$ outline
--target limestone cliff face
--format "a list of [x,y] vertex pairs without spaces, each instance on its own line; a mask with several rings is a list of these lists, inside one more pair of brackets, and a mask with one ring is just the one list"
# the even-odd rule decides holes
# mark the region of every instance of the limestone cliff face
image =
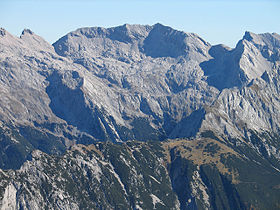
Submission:
[[[199,149],[199,139],[206,138],[221,142],[240,156],[251,162],[265,163],[273,175],[279,169],[280,149],[279,137],[280,121],[279,85],[280,81],[280,36],[274,33],[258,34],[247,32],[234,49],[221,45],[212,46],[197,35],[176,30],[160,24],[149,26],[124,24],[126,25],[106,29],[98,27],[82,28],[65,35],[52,45],[26,28],[20,37],[15,37],[4,29],[0,30],[0,169],[19,169],[26,160],[31,160],[33,151],[41,150],[46,155],[58,155],[63,159],[62,155],[76,143],[85,145],[107,141],[118,143],[134,140],[145,142],[150,140],[161,141],[180,139],[191,139],[198,144],[194,148]],[[225,202],[233,208],[243,208],[244,202],[237,197],[244,191],[231,185],[235,179],[229,179],[222,168],[214,172],[208,166],[217,162],[193,164],[194,156],[182,155],[187,149],[181,146],[173,148],[178,152],[169,151],[172,160],[169,166],[165,165],[171,184],[170,190],[178,194],[172,205],[182,208],[208,208],[214,203],[218,206]],[[6,182],[2,190],[2,206],[14,208],[13,199],[16,199],[16,209],[25,202],[24,197],[18,197],[25,182],[29,181]],[[218,173],[220,178],[214,181],[218,185],[223,185],[228,196],[236,196],[233,203],[225,197],[219,201],[215,185],[207,178],[212,173]],[[149,208],[153,205],[167,205],[158,194],[151,192]],[[135,195],[127,196],[123,193],[122,204],[138,209],[133,199],[139,198]],[[98,197],[110,209],[115,201],[105,201],[106,195],[91,195],[87,189],[89,200]],[[35,208],[45,201],[49,191],[27,205]],[[68,209],[80,208],[80,201],[68,202]],[[21,170],[7,174],[17,179]],[[189,189],[182,189],[180,182],[188,184]],[[92,165],[100,165],[98,157]],[[236,161],[236,168],[240,168],[242,164]],[[92,161],[84,157],[78,161]],[[56,208],[50,200],[49,208]],[[67,205],[60,200],[58,206]],[[135,169],[139,175],[143,174]],[[40,178],[36,175],[35,181]],[[102,174],[106,173],[100,168]]]
[[[234,50],[222,45],[212,46],[194,34],[181,32],[159,24],[153,26],[127,25],[108,29],[102,28],[82,28],[68,34],[60,39],[52,46],[31,31],[26,29],[19,38],[13,36],[4,30],[1,39],[1,85],[2,89],[1,106],[1,114],[3,122],[18,125],[37,125],[52,124],[59,125],[65,131],[73,128],[80,132],[90,135],[92,139],[117,141],[154,139],[162,140],[168,138],[197,136],[198,131],[207,127],[218,130],[220,134],[229,133],[233,136],[245,136],[240,125],[246,125],[246,129],[277,131],[279,127],[278,114],[272,111],[272,107],[277,110],[277,103],[279,52],[279,34],[265,34],[257,35],[247,31]],[[212,115],[217,114],[214,107],[218,107],[218,118],[223,117],[230,119],[226,124],[228,131],[224,129],[222,124],[217,127],[217,122],[212,122]],[[264,103],[271,107],[268,112],[264,110]],[[140,132],[139,126],[144,127],[148,132]],[[237,105],[240,101],[242,111],[237,111]],[[230,108],[235,110],[235,116],[231,115]],[[263,100],[270,94],[273,99]]]

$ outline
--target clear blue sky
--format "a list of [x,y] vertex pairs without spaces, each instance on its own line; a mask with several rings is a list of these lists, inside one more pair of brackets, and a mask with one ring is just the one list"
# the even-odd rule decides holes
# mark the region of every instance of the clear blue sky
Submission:
[[92,26],[99,26],[108,27],[121,25],[125,23],[136,24],[147,24],[152,25],[158,22],[176,29],[196,33],[204,39],[214,45],[222,43],[232,47],[236,45],[237,41],[241,39],[245,31],[249,31],[257,33],[272,32],[280,33],[280,0],[184,0],[111,0],[44,0],[0,0],[0,27],[3,27],[11,33],[18,36],[24,28],[28,28],[52,43],[62,36],[69,32],[81,27]]

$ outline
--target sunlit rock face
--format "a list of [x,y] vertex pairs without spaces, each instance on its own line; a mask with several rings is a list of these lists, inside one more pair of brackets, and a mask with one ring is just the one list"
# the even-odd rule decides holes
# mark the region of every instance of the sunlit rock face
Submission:
[[[260,208],[268,204],[257,196],[249,186],[248,191],[255,196],[246,197],[247,191],[238,185],[252,179],[269,195],[279,195],[277,182],[272,181],[271,191],[266,188],[265,179],[278,180],[280,151],[279,136],[280,121],[279,78],[280,64],[280,36],[274,33],[258,34],[247,32],[233,49],[223,45],[212,46],[197,35],[176,30],[160,24],[148,25],[126,25],[110,28],[95,27],[78,29],[65,35],[52,45],[28,29],[24,29],[20,37],[15,37],[4,29],[0,30],[0,169],[14,169],[14,171],[1,171],[3,180],[0,184],[1,204],[2,208],[39,208],[53,192],[53,200],[49,200],[44,208],[66,208],[70,209],[91,208],[99,208],[97,200],[110,210],[118,201],[128,209],[176,208],[187,209],[204,209],[219,208],[224,205],[233,209]],[[102,179],[107,179],[107,183],[116,182],[114,190],[124,189],[118,198],[113,195],[112,200],[107,200],[109,186],[99,195],[90,193],[89,189],[82,188],[75,191],[86,190],[87,198],[75,200],[75,193],[71,195],[71,187],[62,182],[52,186],[48,180],[58,180],[51,171],[43,172],[49,165],[40,160],[46,158],[50,161],[58,161],[61,166],[53,165],[55,173],[71,174],[68,157],[74,161],[73,171],[78,174],[72,185],[77,187],[83,177],[87,177],[86,186],[96,189]],[[75,151],[82,152],[75,145],[102,144],[109,141],[121,147],[111,147],[118,151],[130,147],[129,157],[125,158],[129,172],[125,175],[115,170],[115,166],[111,158],[101,157],[75,156]],[[247,180],[242,164],[249,165],[253,171],[268,170],[272,177],[252,176]],[[146,145],[147,150],[155,149],[151,144],[158,143],[156,151],[142,152],[140,156],[133,155],[140,147],[131,148],[127,143],[133,141]],[[142,157],[159,165],[161,171],[145,171],[147,166],[141,166]],[[42,189],[46,187],[48,192],[39,192],[32,188],[33,182],[38,184]],[[125,178],[130,175],[141,181],[124,183]],[[271,208],[279,207],[279,202],[272,196]],[[148,183],[153,182],[164,184],[154,188]],[[98,148],[98,155],[105,153],[103,149]],[[90,202],[88,206],[82,207],[81,202]],[[76,171],[79,166],[84,171],[80,174]],[[27,180],[19,178],[31,173]],[[158,189],[165,189],[164,193],[158,195]],[[223,186],[221,192],[217,191],[219,185]],[[65,186],[61,192],[58,185]],[[25,190],[36,194],[26,194]],[[128,162],[136,160],[134,165]],[[62,174],[58,181],[64,179]],[[170,203],[165,202],[168,196]],[[224,193],[221,198],[218,193]]]

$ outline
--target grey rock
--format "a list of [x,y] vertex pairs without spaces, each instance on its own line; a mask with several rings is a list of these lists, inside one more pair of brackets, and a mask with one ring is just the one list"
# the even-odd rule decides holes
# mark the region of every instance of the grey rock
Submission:
[[134,139],[145,141],[173,138],[195,137],[208,130],[214,131],[217,135],[231,138],[246,139],[251,131],[279,133],[279,126],[279,51],[279,34],[254,34],[248,31],[233,50],[223,45],[212,46],[195,34],[182,32],[160,24],[151,26],[133,25],[125,25],[106,29],[98,27],[78,29],[64,36],[52,45],[26,28],[19,39],[3,30],[0,42],[0,96],[0,114],[2,124],[17,127],[27,126],[41,132],[64,138],[66,147],[76,143],[89,143],[95,141],[108,141],[119,142]]
[[116,145],[108,144],[100,144],[101,149],[93,145],[87,147],[80,145],[75,146],[64,155],[59,157],[47,155],[38,150],[33,151],[32,156],[32,160],[26,162],[19,170],[13,171],[0,171],[0,207],[3,209],[39,209],[43,208],[48,209],[114,209],[118,207],[122,209],[133,209],[137,208],[148,209],[179,209],[179,203],[175,194],[172,190],[168,174],[161,160],[151,149],[146,157],[145,152],[151,148],[146,145],[136,143],[133,147],[124,148]]
[[0,28],[0,33],[1,37],[5,36],[6,34],[6,30],[4,28]]

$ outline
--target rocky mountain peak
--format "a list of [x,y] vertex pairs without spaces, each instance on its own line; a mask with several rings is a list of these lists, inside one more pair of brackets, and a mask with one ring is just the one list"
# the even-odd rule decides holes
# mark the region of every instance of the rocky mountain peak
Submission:
[[29,29],[24,29],[22,32],[21,36],[28,35],[32,35],[35,33]]
[[[160,24],[148,26],[126,24],[121,26],[109,28],[94,27],[82,28],[67,34],[51,46],[41,37],[26,29],[19,38],[1,29],[0,48],[0,208],[65,209],[114,209],[118,203],[122,209],[187,209],[240,209],[275,209],[279,208],[280,134],[280,96],[279,34],[255,34],[248,31],[233,50],[223,45],[212,46],[195,34],[182,32]],[[91,145],[71,147],[75,144]]]
[[144,41],[144,45],[143,47],[146,54],[152,57],[171,57],[175,58],[181,56],[196,57],[197,53],[205,56],[210,46],[210,44],[206,42],[201,38],[197,35],[193,33],[188,33],[181,31],[176,30],[170,27],[158,23],[154,25],[153,24],[153,28],[150,32],[148,36]]
[[118,33],[127,35],[128,40],[124,40],[120,39],[118,40],[123,41],[125,42],[129,40],[130,42],[134,40],[137,41],[138,41],[146,37],[152,28],[151,26],[146,25],[132,24],[134,25],[128,24],[124,24],[124,25],[117,27],[110,28],[108,29],[112,34],[113,35],[108,37],[112,38],[114,33],[114,35],[118,35]]
[[21,34],[20,39],[21,43],[23,40],[23,44],[27,47],[30,48],[30,47],[34,50],[42,51],[46,51],[53,52],[54,50],[52,46],[43,38],[32,31],[33,30],[28,29],[24,29]]
[[150,30],[150,27],[142,25],[136,25],[124,24],[124,25],[116,27],[108,28],[107,31],[107,38],[112,39],[110,40],[121,42],[127,44],[131,44],[141,42],[141,40],[145,38],[148,34]]
[[209,48],[210,44],[205,41],[195,34],[187,33],[173,29],[172,28],[158,23],[152,26],[146,25],[133,25],[125,24],[121,26],[109,28],[91,27],[93,28],[82,28],[68,34],[57,41],[53,45],[57,53],[64,56],[75,58],[81,56],[77,54],[81,54],[84,58],[86,53],[91,57],[105,56],[117,58],[121,57],[121,60],[126,60],[127,63],[129,59],[138,60],[143,56],[149,56],[153,58],[166,57],[175,58],[181,56],[186,56],[195,57],[206,56]]
[[10,45],[8,44],[13,44],[13,42],[18,42],[16,41],[17,37],[11,34],[4,28],[0,28],[0,38],[1,38],[0,40],[1,44],[7,45],[6,44]]
[[272,50],[280,47],[280,35],[276,33],[267,33],[257,34],[250,32],[247,31],[243,37],[243,40],[246,40],[251,42],[257,47],[261,50],[263,49],[261,48],[266,48]]
[[249,41],[253,40],[253,37],[257,36],[257,35],[249,31],[246,31],[243,37],[243,39],[245,39]]
[[236,66],[235,71],[237,71],[236,78],[238,78],[240,87],[246,85],[254,79],[261,77],[265,70],[271,69],[275,60],[279,59],[279,47],[275,47],[279,41],[276,36],[269,33],[260,34],[256,34],[252,32],[246,31],[242,39],[237,43],[236,47],[231,51],[231,55],[234,55],[236,61],[238,61],[238,65]]
[[2,37],[6,35],[6,30],[4,28],[0,28],[0,36]]
[[170,27],[157,23],[158,24],[153,25],[153,27],[149,34],[144,41],[143,47],[144,51],[144,53],[148,55],[149,56],[156,58],[157,57],[177,57],[183,55],[185,55],[187,50],[187,46],[185,42],[187,35],[186,33],[175,30]]

